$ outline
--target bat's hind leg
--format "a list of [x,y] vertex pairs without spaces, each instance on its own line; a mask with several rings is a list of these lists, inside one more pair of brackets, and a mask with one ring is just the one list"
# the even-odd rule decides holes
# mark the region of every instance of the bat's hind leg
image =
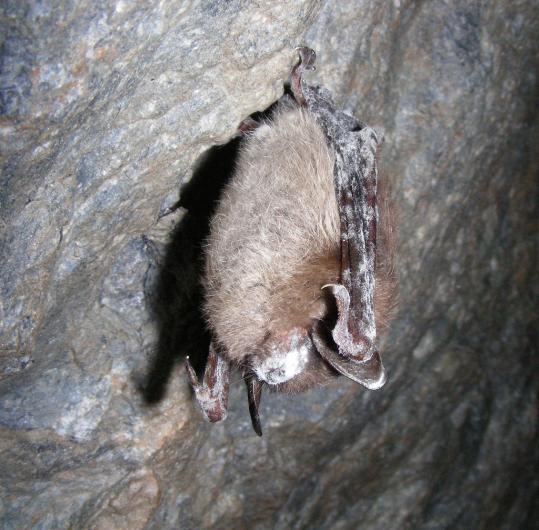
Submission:
[[226,419],[227,414],[229,387],[230,364],[217,351],[212,342],[210,345],[208,358],[202,382],[199,381],[194,369],[187,358],[186,363],[186,368],[189,380],[195,394],[196,399],[203,413],[206,420],[213,423]]

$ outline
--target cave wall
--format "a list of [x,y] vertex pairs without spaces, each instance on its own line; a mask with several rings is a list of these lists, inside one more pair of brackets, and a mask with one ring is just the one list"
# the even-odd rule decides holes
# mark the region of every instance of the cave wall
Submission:
[[[538,442],[537,317],[532,281],[537,271],[537,89],[539,21],[535,1],[350,1],[246,2],[39,1],[26,3],[7,0],[1,5],[0,134],[2,165],[0,186],[0,519],[2,528],[250,528],[388,529],[532,528],[536,522]],[[264,395],[261,411],[265,434],[260,440],[252,431],[241,376],[233,378],[229,418],[220,425],[205,425],[196,410],[184,374],[183,355],[203,351],[207,341],[199,311],[198,261],[212,203],[234,159],[233,135],[239,122],[253,112],[263,110],[281,96],[298,44],[308,44],[318,52],[317,70],[308,80],[328,86],[341,106],[385,134],[379,169],[392,182],[399,218],[400,309],[383,347],[390,382],[377,393],[344,381],[300,397]],[[182,208],[172,215],[157,218],[180,197]]]

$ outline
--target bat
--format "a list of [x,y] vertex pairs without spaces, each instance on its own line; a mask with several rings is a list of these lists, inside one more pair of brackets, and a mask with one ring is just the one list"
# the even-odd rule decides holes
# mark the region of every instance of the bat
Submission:
[[301,46],[298,61],[291,74],[291,95],[281,98],[271,116],[260,123],[248,118],[239,127],[243,142],[235,170],[220,199],[213,217],[205,250],[205,315],[212,338],[204,375],[200,382],[187,357],[186,370],[196,399],[206,419],[212,423],[226,419],[231,367],[239,369],[246,383],[250,414],[254,430],[261,437],[262,431],[258,409],[263,387],[280,392],[297,393],[344,376],[370,389],[379,389],[386,381],[386,373],[377,348],[378,329],[387,325],[394,304],[393,233],[392,210],[386,187],[378,185],[376,155],[380,140],[374,130],[336,107],[327,89],[307,85],[303,79],[303,71],[313,70],[316,56],[314,50]]

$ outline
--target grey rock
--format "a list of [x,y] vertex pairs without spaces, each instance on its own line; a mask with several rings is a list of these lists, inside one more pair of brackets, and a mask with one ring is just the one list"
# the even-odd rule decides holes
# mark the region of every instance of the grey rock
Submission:
[[[144,528],[491,529],[534,528],[538,519],[538,434],[537,322],[533,283],[537,270],[537,89],[539,21],[534,1],[376,2],[372,1],[232,2],[7,2],[1,5],[0,124],[0,519],[2,528]],[[233,381],[229,419],[220,425],[203,424],[184,378],[182,355],[201,356],[208,344],[200,313],[199,259],[211,204],[233,162],[235,143],[228,143],[241,120],[280,98],[299,43],[318,50],[317,70],[308,79],[330,88],[339,104],[386,136],[379,167],[391,180],[399,213],[400,310],[384,342],[389,384],[375,393],[343,381],[300,397],[264,394],[261,413],[265,434],[261,440],[251,431],[244,389],[239,373]],[[157,216],[179,198],[183,208],[159,221]]]

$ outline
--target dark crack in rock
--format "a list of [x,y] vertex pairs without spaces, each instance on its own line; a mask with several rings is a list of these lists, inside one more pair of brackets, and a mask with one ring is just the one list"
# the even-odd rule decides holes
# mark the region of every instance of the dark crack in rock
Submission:
[[[539,19],[534,1],[375,2],[371,1],[228,2],[52,1],[6,1],[0,6],[0,524],[1,528],[184,529],[214,528],[285,529],[508,529],[537,527],[538,464],[537,290],[537,123]],[[215,200],[234,163],[238,143],[231,141],[239,121],[279,99],[300,43],[317,49],[317,69],[307,80],[329,88],[338,104],[385,135],[379,166],[392,182],[399,213],[400,310],[383,349],[390,383],[375,393],[344,381],[299,397],[266,395],[261,406],[266,435],[260,440],[251,430],[241,375],[233,378],[229,419],[218,426],[202,423],[187,385],[181,360],[187,352],[201,363],[208,341],[200,311],[201,249]],[[158,220],[158,216],[179,199],[180,210]]]

